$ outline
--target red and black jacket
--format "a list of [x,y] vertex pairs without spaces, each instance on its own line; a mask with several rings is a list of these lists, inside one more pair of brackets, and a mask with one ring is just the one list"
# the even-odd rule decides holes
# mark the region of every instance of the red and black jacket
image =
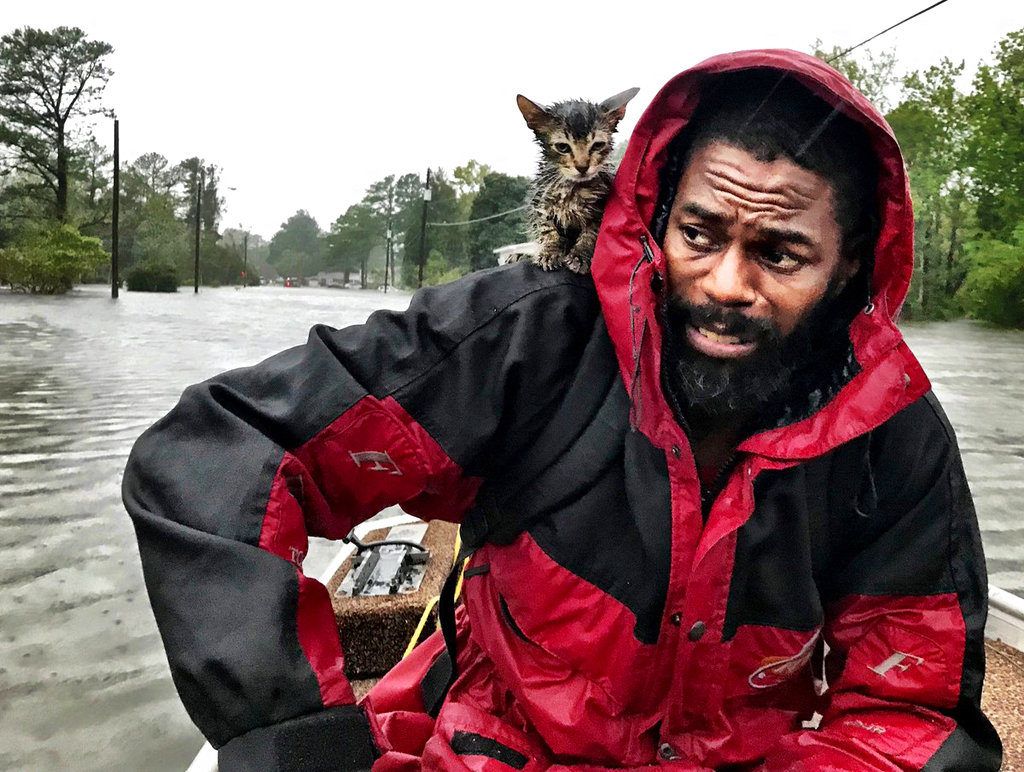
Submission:
[[[364,326],[314,329],[307,344],[188,389],[174,411],[139,438],[125,474],[124,498],[137,530],[146,581],[176,685],[193,720],[220,751],[222,768],[531,769],[577,768],[975,770],[996,770],[1000,759],[999,740],[980,710],[987,586],[977,524],[953,433],[894,322],[912,271],[912,214],[901,157],[886,122],[840,75],[811,57],[782,50],[719,56],[674,78],[653,101],[630,140],[603,223],[590,279],[520,265],[483,272],[416,295],[406,313],[376,312]],[[810,416],[751,436],[738,447],[738,461],[702,517],[701,489],[687,439],[661,389],[663,259],[648,231],[667,148],[715,73],[752,67],[784,71],[866,126],[878,151],[882,228],[876,251],[872,302],[850,325],[853,366],[842,390]],[[414,514],[458,521],[484,504],[511,509],[527,526],[476,551],[459,616],[458,677],[435,718],[427,712],[421,686],[444,644],[434,637],[405,659],[355,708],[327,591],[300,571],[308,534],[340,539],[359,521],[396,502]],[[535,475],[536,444],[552,422],[565,429],[553,483],[516,498],[517,483]],[[391,464],[359,464],[362,451],[386,452]],[[600,405],[566,424],[564,405]],[[823,715],[817,728],[803,728],[815,711]]]

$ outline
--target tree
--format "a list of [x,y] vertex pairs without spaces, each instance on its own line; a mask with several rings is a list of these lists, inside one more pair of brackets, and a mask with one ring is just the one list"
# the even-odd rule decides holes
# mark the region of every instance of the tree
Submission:
[[313,217],[306,210],[299,210],[280,227],[270,242],[269,261],[284,276],[297,276],[301,278],[315,274],[321,267],[321,258],[323,247],[320,228]]
[[168,195],[182,179],[180,172],[177,168],[171,167],[167,158],[157,152],[150,152],[139,156],[130,166],[139,176],[147,195]]
[[969,181],[963,170],[968,131],[965,96],[957,89],[956,83],[965,64],[943,59],[939,64],[921,72],[912,73],[904,78],[904,98],[887,117],[901,145],[908,169],[915,206],[915,269],[907,309],[908,315],[934,317],[948,315],[956,310],[950,303],[966,272],[963,260],[965,234],[975,214],[967,195]]
[[0,38],[0,143],[12,147],[15,151],[8,159],[11,168],[38,178],[52,197],[52,215],[60,222],[68,221],[69,171],[75,138],[71,121],[106,112],[99,101],[111,73],[104,60],[114,49],[105,42],[89,40],[80,28],[61,27],[48,31],[25,27]]
[[[437,250],[446,270],[457,267],[464,273],[470,270],[466,256],[464,227],[433,227],[429,225],[426,230],[427,251]],[[431,174],[431,187],[432,195],[428,210],[428,219],[430,223],[459,222],[457,194],[443,169],[438,169]],[[420,253],[420,231],[422,207],[422,197],[417,204],[411,207],[413,214],[407,223],[404,239],[404,256],[402,268],[403,283],[408,286],[416,287],[418,277]]]
[[1002,326],[1024,328],[1024,222],[1016,228],[1010,243],[992,239],[987,239],[972,243],[970,249],[971,268],[959,293],[966,309],[975,317]]
[[458,198],[460,219],[464,220],[469,219],[473,203],[486,177],[493,170],[488,166],[471,159],[466,164],[456,167],[452,173],[452,183]]
[[72,226],[64,224],[29,234],[19,243],[0,250],[0,283],[8,283],[14,290],[38,294],[61,294],[67,292],[83,275],[95,271],[109,256],[102,248],[98,239],[83,236]]
[[78,190],[82,215],[82,223],[79,227],[92,228],[108,226],[112,194],[110,187],[112,170],[112,155],[91,135],[73,155],[73,180],[78,184],[73,187]]
[[174,265],[181,276],[190,276],[193,272],[193,232],[186,223],[176,218],[174,200],[168,194],[150,196],[133,214],[134,225],[130,247],[124,252],[132,258],[127,267],[133,263],[157,263]]
[[876,55],[870,52],[865,52],[861,60],[850,54],[843,55],[843,47],[833,46],[827,50],[822,48],[822,40],[815,40],[813,48],[813,55],[829,64],[844,74],[857,89],[863,94],[883,113],[889,109],[888,93],[899,83],[899,77],[896,71],[896,54],[891,50],[882,51]]
[[968,102],[971,127],[968,158],[972,180],[971,189],[978,202],[978,221],[981,228],[999,240],[1009,242],[1018,224],[1024,220],[1024,28],[1006,35],[997,45],[994,64],[979,67],[973,83],[974,91]]
[[195,225],[197,191],[202,181],[203,187],[200,197],[200,214],[202,231],[206,234],[216,234],[217,228],[220,219],[223,199],[218,196],[218,186],[220,169],[216,165],[208,163],[197,157],[191,157],[178,164],[173,173],[176,180],[180,182],[184,189],[182,204],[186,221]]
[[365,199],[350,207],[333,224],[330,231],[326,236],[326,265],[345,274],[346,283],[351,271],[360,270],[361,286],[365,289],[369,257],[373,247],[384,241],[384,220]]
[[[503,245],[523,242],[527,238],[522,211],[513,214],[469,224],[469,250],[472,270],[497,265],[493,250]],[[484,177],[470,212],[470,219],[474,220],[507,211],[522,206],[526,199],[530,181],[527,177],[514,177],[497,172],[491,172]]]

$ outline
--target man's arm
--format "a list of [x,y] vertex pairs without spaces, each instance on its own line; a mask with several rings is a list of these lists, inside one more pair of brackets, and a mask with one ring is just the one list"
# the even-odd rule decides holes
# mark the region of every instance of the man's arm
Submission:
[[825,638],[830,648],[827,664],[829,702],[819,729],[800,731],[786,736],[765,762],[766,770],[999,770],[1001,755],[1000,740],[980,709],[984,662],[984,629],[987,612],[987,579],[976,517],[953,433],[934,396],[930,393],[873,434],[869,463],[873,472],[868,484],[877,496],[877,512],[865,513],[863,531],[854,535],[859,545],[828,571]]
[[316,326],[306,344],[273,357],[255,367],[232,371],[188,389],[175,409],[138,439],[126,469],[122,496],[136,528],[147,587],[176,687],[192,719],[216,748],[236,740],[252,754],[315,746],[318,736],[339,751],[338,763],[358,763],[367,725],[344,674],[342,652],[326,588],[301,573],[308,535],[342,538],[356,523],[397,502],[414,515],[457,520],[472,503],[481,476],[526,442],[545,420],[588,337],[598,312],[592,284],[564,273],[548,274],[525,265],[417,293],[406,313],[376,312],[365,325],[339,330]]

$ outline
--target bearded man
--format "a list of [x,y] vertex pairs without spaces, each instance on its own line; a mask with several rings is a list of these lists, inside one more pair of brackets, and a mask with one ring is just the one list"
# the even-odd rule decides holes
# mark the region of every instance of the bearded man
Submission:
[[[903,164],[892,132],[877,111],[838,73],[811,57],[787,51],[752,51],[717,57],[677,76],[657,95],[634,131],[608,203],[589,278],[516,264],[418,293],[405,313],[378,313],[359,328],[314,328],[306,345],[189,389],[173,412],[139,439],[125,475],[124,496],[137,530],[150,595],[179,691],[194,720],[220,752],[221,769],[537,770],[669,767],[679,769],[998,770],[1001,743],[980,709],[987,584],[977,525],[953,432],[894,322],[913,271],[912,214]],[[354,524],[395,502],[416,515],[460,521],[473,552],[447,648],[438,635],[423,643],[355,705],[326,590],[300,572],[308,535],[342,538]],[[359,465],[355,453],[386,453],[389,465]]]

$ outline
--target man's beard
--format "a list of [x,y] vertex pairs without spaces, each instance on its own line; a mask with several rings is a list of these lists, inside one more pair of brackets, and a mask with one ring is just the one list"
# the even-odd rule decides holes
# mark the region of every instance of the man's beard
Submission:
[[[845,358],[849,349],[848,325],[851,317],[845,312],[837,281],[832,282],[821,300],[798,321],[792,332],[784,336],[778,326],[768,320],[753,318],[739,311],[710,304],[692,305],[670,294],[665,311],[665,354],[663,363],[667,387],[686,416],[699,421],[734,416],[755,416],[763,420],[783,411],[786,402],[799,391],[810,392],[838,366],[838,358]],[[752,353],[735,359],[710,357],[694,349],[687,339],[687,327],[712,329],[717,333],[757,344]]]

